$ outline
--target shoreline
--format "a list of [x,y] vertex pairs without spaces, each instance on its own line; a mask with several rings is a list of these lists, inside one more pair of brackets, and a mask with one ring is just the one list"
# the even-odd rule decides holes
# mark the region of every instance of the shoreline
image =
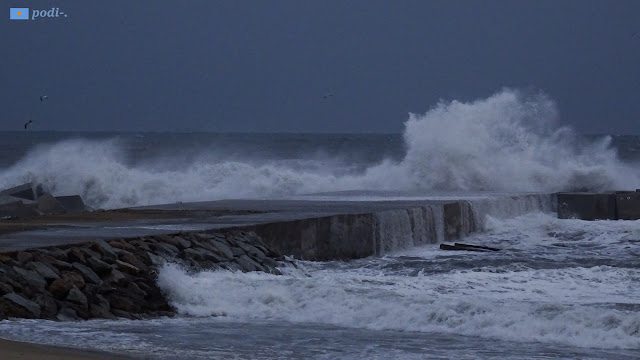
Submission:
[[9,340],[0,338],[0,358],[4,360],[27,360],[31,359],[36,360],[82,360],[135,359],[134,357],[121,354],[102,351],[85,350],[77,348],[48,345],[26,342]]

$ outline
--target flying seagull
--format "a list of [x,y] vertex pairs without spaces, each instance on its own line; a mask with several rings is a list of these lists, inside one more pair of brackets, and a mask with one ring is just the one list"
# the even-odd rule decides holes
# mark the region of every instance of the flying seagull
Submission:
[[43,102],[46,100],[48,100],[48,96],[44,95],[40,96],[40,101]]
[[28,129],[29,125],[34,121],[30,120],[24,124],[24,129]]
[[333,93],[330,93],[323,95],[323,99],[326,100],[329,98],[334,96],[334,94]]

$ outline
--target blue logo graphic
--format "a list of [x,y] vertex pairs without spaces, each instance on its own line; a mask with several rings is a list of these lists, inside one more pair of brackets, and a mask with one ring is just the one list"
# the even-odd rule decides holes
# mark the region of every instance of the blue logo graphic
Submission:
[[29,20],[29,8],[10,8],[10,19],[13,20]]

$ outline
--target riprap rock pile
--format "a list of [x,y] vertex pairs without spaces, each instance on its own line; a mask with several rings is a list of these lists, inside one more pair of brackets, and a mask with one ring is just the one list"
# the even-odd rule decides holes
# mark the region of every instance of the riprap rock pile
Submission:
[[196,271],[203,270],[261,271],[280,275],[278,268],[280,256],[269,249],[255,233],[239,230],[187,233],[144,237],[133,239],[103,240],[72,246],[43,248],[0,254],[0,319],[9,317],[66,320],[101,318],[113,319],[119,317],[133,319],[174,315],[174,311],[164,298],[156,283],[156,275],[159,268],[166,262],[178,263],[188,269]]

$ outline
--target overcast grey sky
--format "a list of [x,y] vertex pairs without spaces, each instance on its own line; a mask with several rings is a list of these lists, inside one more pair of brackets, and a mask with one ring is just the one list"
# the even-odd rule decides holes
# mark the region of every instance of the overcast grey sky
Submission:
[[[0,24],[3,46],[0,62],[0,130],[20,129],[28,116],[32,116],[36,130],[98,130],[141,131],[184,130],[274,132],[401,132],[408,113],[424,113],[441,99],[466,101],[488,96],[504,87],[541,89],[557,102],[562,122],[586,133],[640,133],[640,0],[576,1],[401,1],[265,0],[45,1],[9,0]],[[9,7],[58,8],[69,17],[23,21],[9,20]],[[38,103],[41,93],[50,96],[47,104]],[[321,97],[330,91],[336,95],[325,101]]]

